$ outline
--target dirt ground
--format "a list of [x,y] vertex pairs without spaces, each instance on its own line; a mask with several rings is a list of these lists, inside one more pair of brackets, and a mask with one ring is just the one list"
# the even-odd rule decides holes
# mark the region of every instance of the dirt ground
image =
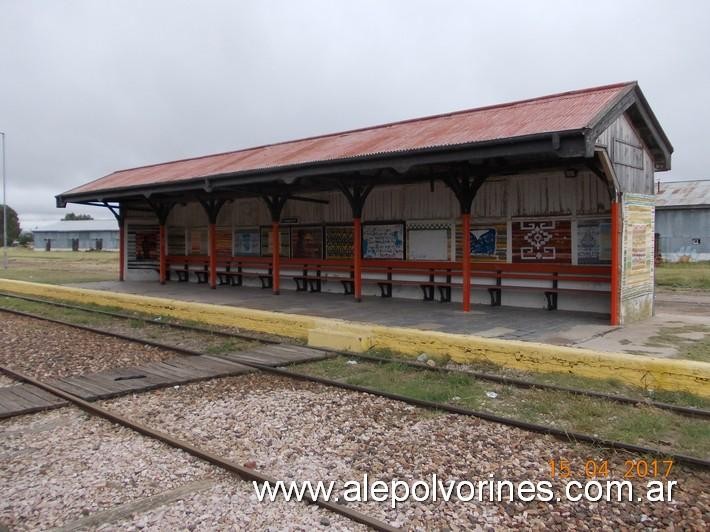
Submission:
[[619,328],[575,345],[606,351],[622,352],[667,358],[679,358],[710,362],[710,291],[675,291],[658,288],[656,294],[655,315],[650,319]]

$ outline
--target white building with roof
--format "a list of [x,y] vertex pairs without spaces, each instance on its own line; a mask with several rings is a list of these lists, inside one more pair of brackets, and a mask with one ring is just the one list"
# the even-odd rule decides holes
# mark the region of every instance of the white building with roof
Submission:
[[119,229],[116,219],[99,219],[97,220],[77,220],[67,221],[63,220],[52,224],[37,228],[32,231],[34,240],[34,249],[48,251],[85,251],[89,250],[104,251],[117,251],[119,247]]
[[693,262],[710,260],[710,179],[657,183],[655,223],[658,249],[663,261],[672,262]]

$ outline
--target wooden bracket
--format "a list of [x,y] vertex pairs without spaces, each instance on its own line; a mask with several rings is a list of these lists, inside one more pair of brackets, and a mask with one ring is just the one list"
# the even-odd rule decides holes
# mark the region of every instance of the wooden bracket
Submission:
[[107,202],[103,202],[104,206],[109,209],[116,219],[120,227],[125,219],[126,214],[123,207],[120,203],[117,205],[112,205]]
[[163,202],[151,200],[150,198],[146,198],[146,200],[156,215],[159,221],[159,225],[165,225],[170,212],[176,203],[172,201],[163,201]]
[[441,178],[444,182],[454,193],[460,204],[461,214],[470,214],[473,201],[480,188],[488,177],[487,175],[475,175],[471,176],[464,167],[461,167],[457,175]]
[[221,209],[226,202],[226,199],[216,199],[200,199],[199,201],[206,213],[208,217],[208,222],[211,224],[216,224],[218,215]]
[[338,182],[338,187],[346,197],[351,207],[353,214],[353,218],[361,218],[365,202],[368,196],[375,186],[374,184],[362,185],[357,184],[349,186],[342,182]]
[[283,194],[269,195],[263,195],[262,197],[265,202],[266,203],[271,215],[272,221],[277,223],[280,221],[282,210],[289,198],[288,194],[284,193]]

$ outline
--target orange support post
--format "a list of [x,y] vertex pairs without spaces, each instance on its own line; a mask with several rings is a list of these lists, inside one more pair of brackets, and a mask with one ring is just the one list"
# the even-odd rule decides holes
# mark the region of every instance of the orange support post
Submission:
[[280,286],[280,235],[279,222],[272,222],[272,281],[273,293],[277,296],[280,292],[279,290]]
[[620,250],[621,250],[620,242],[621,238],[621,215],[619,201],[612,201],[611,206],[611,287],[610,320],[611,325],[620,325],[620,314],[619,310],[620,300],[620,280],[621,258]]
[[465,313],[470,311],[470,295],[471,273],[470,246],[470,213],[464,213],[461,215],[462,227],[462,290],[462,309]]
[[353,218],[353,279],[354,297],[357,302],[360,302],[362,298],[361,292],[362,288],[362,261],[361,218]]
[[161,284],[165,284],[166,280],[166,229],[164,224],[160,224],[159,229],[159,276]]
[[125,223],[122,219],[119,224],[119,281],[125,281],[125,253],[126,249],[125,230]]
[[208,237],[209,259],[209,282],[210,288],[215,289],[217,282],[217,257],[216,234],[216,223],[210,223],[208,227]]

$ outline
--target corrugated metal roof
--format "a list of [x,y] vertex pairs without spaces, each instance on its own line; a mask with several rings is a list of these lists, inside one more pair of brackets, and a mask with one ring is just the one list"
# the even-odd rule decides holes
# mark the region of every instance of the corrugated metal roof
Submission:
[[327,161],[331,161],[432,148],[460,145],[540,134],[576,130],[588,127],[594,120],[618,95],[636,83],[630,82],[568,92],[521,101],[433,116],[253,148],[118,171],[64,193],[73,194],[144,185],[163,184],[190,179]]
[[657,183],[656,203],[656,207],[660,208],[667,207],[705,205],[710,205],[710,178],[703,180],[694,180],[671,182],[663,182]]
[[118,231],[118,222],[114,219],[97,219],[95,220],[64,220],[54,223],[37,227],[32,232],[66,232],[89,231]]

